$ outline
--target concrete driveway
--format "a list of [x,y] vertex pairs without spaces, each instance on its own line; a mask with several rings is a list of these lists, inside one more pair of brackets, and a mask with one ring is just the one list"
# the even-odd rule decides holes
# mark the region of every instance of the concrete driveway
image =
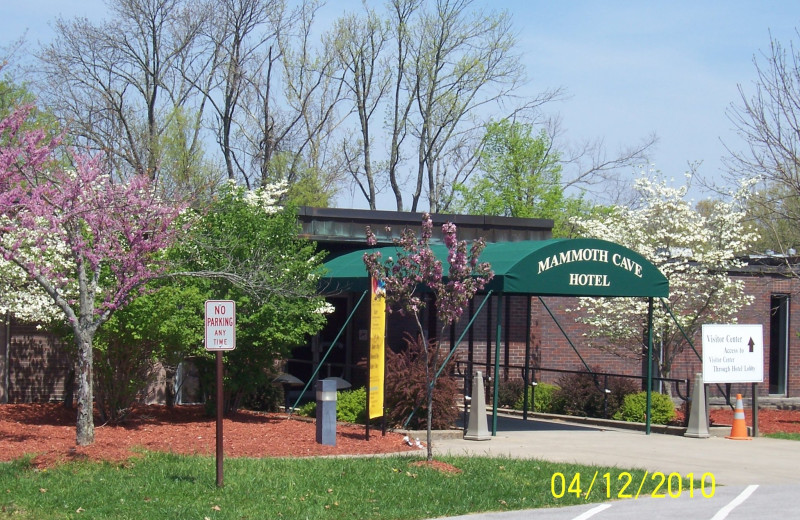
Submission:
[[708,518],[712,520],[761,518],[797,518],[796,498],[800,492],[800,442],[760,437],[746,441],[729,440],[722,437],[699,439],[660,434],[646,435],[639,431],[580,426],[564,422],[498,417],[498,435],[487,441],[468,441],[461,439],[443,439],[434,442],[434,454],[496,456],[541,459],[558,462],[646,469],[651,472],[694,474],[697,480],[705,473],[712,473],[718,488],[713,498],[707,499],[695,493],[695,498],[664,499],[644,498],[562,508],[468,515],[463,520],[540,518],[549,520],[631,518]]

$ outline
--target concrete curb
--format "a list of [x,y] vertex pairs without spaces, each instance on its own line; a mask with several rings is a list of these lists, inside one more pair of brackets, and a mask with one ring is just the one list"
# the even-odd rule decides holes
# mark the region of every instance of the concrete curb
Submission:
[[[432,430],[431,437],[433,441],[448,439],[462,439],[464,435],[464,430],[459,428],[460,429],[440,430]],[[412,439],[418,439],[423,442],[425,442],[427,437],[427,430],[390,429],[389,431],[407,436]]]
[[[582,417],[553,414],[529,412],[528,414],[529,418],[560,422],[589,426],[594,426],[606,429],[645,431],[646,427],[645,423],[631,422],[597,418]],[[680,436],[684,435],[688,428],[681,426],[675,426],[651,424],[651,433],[655,433]],[[709,426],[709,435],[712,437],[725,437],[731,434],[731,425],[722,424],[718,424],[713,426]],[[505,409],[499,409],[498,413],[508,416],[521,417],[523,413],[517,410]],[[752,436],[752,426],[747,426],[748,435]]]
[[[645,431],[647,427],[645,423],[621,421],[610,419],[583,417],[533,412],[529,412],[527,417],[539,419],[562,422],[581,425],[594,426],[610,429]],[[655,424],[651,424],[651,432],[672,435],[683,435],[686,431],[686,427],[682,426],[674,426]],[[502,409],[497,412],[510,416],[521,417],[523,412],[516,410]]]

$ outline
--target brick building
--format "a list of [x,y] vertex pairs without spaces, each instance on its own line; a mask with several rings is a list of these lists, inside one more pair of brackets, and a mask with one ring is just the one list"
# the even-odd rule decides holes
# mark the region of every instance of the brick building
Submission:
[[[588,366],[610,373],[642,376],[644,371],[641,359],[620,357],[588,347],[584,338],[585,326],[576,322],[570,310],[576,307],[575,297],[547,295],[529,296],[518,294],[490,295],[478,295],[472,303],[471,309],[443,341],[452,344],[464,333],[467,322],[476,314],[473,325],[465,334],[456,354],[461,372],[479,369],[492,373],[495,357],[498,307],[501,299],[503,308],[499,358],[499,380],[522,379],[525,366],[549,369],[528,372],[536,381],[554,381],[560,376],[558,370],[581,370]],[[755,296],[754,303],[740,312],[739,323],[761,323],[764,328],[764,382],[757,387],[760,395],[800,397],[800,359],[796,354],[800,345],[800,315],[791,312],[791,298],[800,291],[798,272],[785,266],[800,266],[800,259],[780,257],[754,257],[745,269],[730,275],[744,280],[749,293]],[[64,345],[30,326],[18,324],[6,318],[0,331],[0,402],[63,400],[72,367]],[[369,305],[355,311],[347,327],[339,334],[343,324],[358,301],[360,293],[327,287],[336,308],[326,328],[306,346],[296,348],[287,362],[287,371],[306,382],[335,339],[339,337],[319,372],[319,377],[340,376],[357,386],[365,384],[366,374],[362,362],[368,353]],[[419,227],[421,214],[357,210],[301,208],[299,217],[304,235],[318,242],[334,258],[365,247],[364,228],[369,224],[385,246],[405,227]],[[450,215],[433,215],[435,226],[451,219],[458,226],[460,239],[484,237],[489,244],[550,240],[552,223],[546,220]],[[672,378],[691,379],[703,366],[691,349],[687,349],[674,364]],[[403,349],[403,332],[410,327],[395,313],[388,322],[387,347]],[[749,393],[749,385],[734,385],[733,392]],[[694,344],[700,350],[700,337],[695,337]],[[711,386],[712,394],[721,390]],[[426,322],[434,329],[429,316]],[[388,224],[392,231],[383,231]]]
[[51,334],[44,333],[33,325],[18,323],[9,316],[5,316],[0,323],[0,403],[13,402],[37,402],[54,400],[59,401],[64,400],[67,390],[66,381],[71,381],[74,377],[71,357],[62,342]]
[[[575,322],[576,297],[547,295],[537,296],[507,294],[490,296],[461,343],[455,356],[462,371],[480,369],[489,374],[493,373],[497,325],[497,307],[502,297],[504,310],[500,342],[500,380],[523,378],[524,366],[532,367],[528,374],[535,380],[552,382],[558,379],[561,370],[584,370],[587,366],[602,372],[644,377],[646,366],[640,355],[627,358],[589,347],[584,335],[586,325]],[[800,292],[800,280],[796,269],[788,267],[800,265],[800,258],[773,257],[751,257],[746,267],[730,275],[745,281],[746,291],[754,296],[754,303],[739,312],[738,323],[762,324],[764,332],[764,382],[758,385],[759,396],[800,397],[800,361],[795,353],[800,346],[800,317],[791,313],[791,296]],[[395,236],[404,225],[417,226],[421,215],[390,212],[374,212],[347,210],[327,210],[325,215],[306,214],[304,229],[311,229],[316,216],[326,220],[348,219],[346,228],[350,240],[343,248],[335,235],[340,226],[327,222],[325,230],[334,234],[308,233],[325,247],[337,241],[336,255],[364,247],[363,229],[368,224],[375,230],[382,229],[389,219]],[[366,373],[357,364],[366,358],[368,350],[369,313],[367,306],[357,310],[321,372],[322,376],[335,375],[352,381],[357,386],[365,383]],[[492,222],[469,221],[480,217],[434,216],[436,225],[451,217],[459,227],[459,238],[484,236],[488,243],[523,241],[538,233],[536,240],[548,240],[549,229],[532,230],[524,219],[503,219],[494,217]],[[338,311],[326,329],[312,346],[297,349],[288,370],[305,381],[355,305],[358,291],[342,293],[334,299]],[[688,346],[674,362],[671,378],[683,380],[688,384],[671,383],[679,395],[686,395],[695,373],[702,372],[702,362]],[[403,332],[409,328],[397,315],[391,315],[387,331],[387,347],[395,349],[403,348]],[[485,296],[477,295],[470,311],[443,341],[453,345]],[[750,394],[750,385],[739,384],[728,388],[710,384],[709,391],[712,396],[728,392]],[[694,347],[702,354],[700,334],[693,338]],[[386,235],[382,243],[389,244],[392,235]],[[546,226],[548,222],[536,221],[535,226]]]

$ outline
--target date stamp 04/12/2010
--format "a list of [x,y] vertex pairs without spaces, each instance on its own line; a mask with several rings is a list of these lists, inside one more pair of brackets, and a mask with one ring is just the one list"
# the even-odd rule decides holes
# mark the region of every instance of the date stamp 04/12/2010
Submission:
[[[625,471],[615,474],[608,472],[601,474],[596,470],[589,481],[587,474],[582,484],[582,476],[580,472],[569,475],[559,472],[552,473],[551,482],[551,493],[554,498],[559,499],[568,494],[588,500],[593,493],[607,499],[615,498],[619,499],[632,498],[637,499],[641,496],[649,496],[653,498],[678,498],[687,492],[693,499],[696,494],[705,498],[713,498],[715,491],[715,478],[713,473],[703,473],[699,480],[695,480],[695,474],[689,473],[684,476],[675,472],[667,474],[660,472],[649,473],[646,470],[640,479],[634,479],[634,475]],[[588,486],[584,487],[588,481]]]

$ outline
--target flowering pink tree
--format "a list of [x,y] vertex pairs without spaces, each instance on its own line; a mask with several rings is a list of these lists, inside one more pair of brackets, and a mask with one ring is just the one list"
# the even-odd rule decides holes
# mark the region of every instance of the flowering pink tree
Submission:
[[74,156],[75,170],[62,168],[55,159],[59,139],[48,139],[42,130],[25,131],[23,127],[31,108],[20,108],[0,123],[0,253],[6,261],[16,265],[50,297],[63,314],[74,334],[78,353],[78,382],[76,440],[79,446],[94,442],[92,371],[92,342],[98,327],[108,319],[115,310],[125,305],[145,283],[163,272],[165,265],[160,253],[174,242],[179,231],[173,224],[183,208],[160,200],[146,178],[138,177],[125,184],[114,184],[102,170],[98,159]]
[[[396,258],[390,257],[384,261],[380,252],[365,253],[364,261],[370,276],[385,283],[387,305],[390,311],[395,307],[403,314],[411,315],[415,320],[425,356],[426,377],[427,425],[427,459],[432,460],[431,426],[432,420],[433,397],[437,374],[441,367],[436,365],[439,355],[440,343],[437,339],[442,337],[447,327],[458,321],[472,297],[493,277],[490,264],[477,261],[486,244],[482,239],[475,240],[469,250],[466,241],[457,241],[456,226],[449,222],[442,225],[443,240],[447,250],[448,273],[444,275],[442,262],[437,259],[431,248],[433,225],[430,215],[426,212],[422,218],[422,226],[420,238],[409,228],[404,229],[400,238],[394,241],[397,248]],[[437,318],[440,328],[437,338],[426,338],[425,329],[422,324],[421,314],[426,304],[423,292],[427,290],[434,295]],[[367,241],[370,246],[376,245],[376,239],[371,229],[367,227]]]

